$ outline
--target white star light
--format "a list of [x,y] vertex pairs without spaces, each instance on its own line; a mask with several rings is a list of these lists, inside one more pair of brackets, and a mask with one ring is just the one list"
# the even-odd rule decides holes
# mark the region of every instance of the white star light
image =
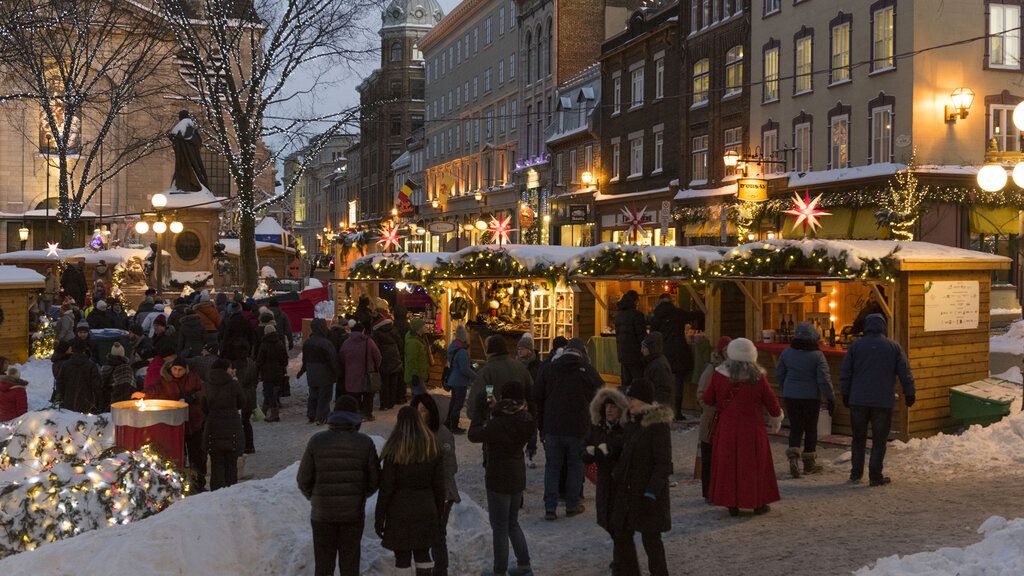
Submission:
[[46,257],[59,257],[59,242],[47,242],[47,250]]

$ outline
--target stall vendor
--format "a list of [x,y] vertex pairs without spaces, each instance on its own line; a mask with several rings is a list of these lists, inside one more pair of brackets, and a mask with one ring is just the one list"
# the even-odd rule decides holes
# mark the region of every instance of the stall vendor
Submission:
[[[865,319],[872,314],[878,314],[886,316],[884,309],[879,301],[875,291],[871,290],[869,293],[868,300],[864,307],[861,309],[853,323],[851,333],[859,336],[864,334],[864,329]],[[885,295],[884,288],[878,286],[878,292],[884,299]]]

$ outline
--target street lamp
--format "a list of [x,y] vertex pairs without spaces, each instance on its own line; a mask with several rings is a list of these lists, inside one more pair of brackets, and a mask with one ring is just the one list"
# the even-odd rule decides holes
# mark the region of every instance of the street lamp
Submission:
[[945,119],[947,123],[954,123],[959,119],[965,119],[968,115],[969,109],[973,103],[975,95],[973,91],[968,88],[962,87],[954,90],[951,94],[952,107],[946,105],[944,111]]
[[[977,175],[977,182],[979,187],[988,192],[996,192],[1005,187],[1009,179],[1002,163],[1003,157],[1007,155],[1002,153],[994,146],[996,141],[992,140],[986,154],[986,162],[979,171]],[[1012,115],[1013,123],[1018,131],[1024,131],[1024,102],[1020,102],[1015,108]],[[1014,183],[1019,187],[1024,188],[1024,162],[1018,161],[1012,171]]]
[[140,220],[135,224],[134,228],[137,234],[143,235],[147,233],[150,228],[148,223],[144,220]]
[[167,230],[167,225],[164,221],[160,220],[153,223],[152,226],[152,230],[157,234],[164,234]]
[[151,199],[151,203],[154,208],[164,208],[167,204],[167,198],[164,194],[158,193],[153,195]]
[[18,230],[19,237],[21,244],[21,249],[24,250],[29,237],[29,229],[23,224]]
[[183,223],[176,221],[172,221],[169,226],[170,231],[174,234],[180,234],[183,230]]
[[481,202],[483,199],[483,195],[481,191],[477,190],[474,195],[474,197],[477,202]]
[[724,153],[723,159],[724,165],[729,168],[734,168],[738,165],[740,157],[738,152],[734,150],[729,150]]

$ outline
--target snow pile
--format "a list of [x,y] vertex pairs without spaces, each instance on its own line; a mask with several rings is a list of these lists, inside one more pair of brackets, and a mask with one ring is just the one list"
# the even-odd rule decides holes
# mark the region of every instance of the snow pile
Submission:
[[52,371],[52,363],[50,359],[33,359],[21,365],[16,365],[20,372],[21,378],[29,383],[26,390],[29,411],[44,409],[50,405],[50,398],[53,392],[54,378]]
[[822,251],[830,258],[844,259],[847,267],[852,270],[860,270],[865,260],[878,260],[889,258],[896,262],[924,262],[958,260],[1009,261],[1009,259],[1001,256],[929,243],[912,241],[865,240],[789,239],[774,239],[744,244],[731,250],[728,256],[736,258],[748,258],[753,255],[753,251],[767,249],[782,250],[793,248],[801,250],[805,257],[810,258],[816,251]]
[[173,285],[193,285],[193,289],[196,286],[205,286],[210,284],[213,277],[212,273],[208,271],[171,271],[169,281]]
[[335,317],[335,302],[332,300],[325,300],[317,303],[314,307],[314,318],[331,319]]
[[310,277],[307,282],[307,286],[306,289],[318,289],[324,287],[322,282],[318,279],[314,277]]
[[130,523],[154,514],[181,497],[184,489],[182,479],[170,463],[146,448],[133,452],[117,452],[107,449],[113,442],[113,428],[105,415],[94,416],[56,410],[28,413],[9,429],[6,438],[0,442],[0,558],[31,550],[39,546],[110,525]]
[[260,271],[260,278],[277,278],[277,274],[273,267],[269,266],[263,266]]
[[1013,322],[1006,334],[991,337],[990,342],[990,353],[996,353],[1014,354],[1017,355],[1024,354],[1024,320]]
[[42,285],[45,280],[44,276],[33,270],[9,265],[0,265],[0,284],[37,284]]
[[985,535],[981,542],[962,548],[941,548],[933,552],[925,552],[903,556],[893,556],[880,559],[871,567],[865,567],[855,572],[855,576],[914,576],[937,575],[988,576],[1015,576],[1024,573],[1024,519],[1007,520],[998,516],[992,516],[978,528],[978,533]]
[[996,315],[1014,315],[1019,317],[1022,313],[1022,308],[994,308],[990,309],[990,314],[995,316]]
[[[133,526],[120,526],[87,534],[43,548],[32,554],[23,554],[0,561],[0,573],[9,574],[117,574],[165,574],[171,566],[173,573],[215,575],[261,574],[280,576],[313,574],[313,554],[308,502],[297,489],[296,480],[297,462],[270,479],[249,481],[224,489],[189,497],[164,511]],[[453,574],[479,573],[490,554],[490,531],[485,513],[463,493],[463,501],[452,510],[448,534]],[[368,500],[362,546],[361,573],[379,576],[397,574],[392,554],[382,548],[373,530],[375,496]]]
[[1012,409],[1017,412],[988,427],[977,425],[971,427],[959,435],[940,434],[929,438],[889,443],[889,453],[894,456],[887,461],[887,467],[899,470],[953,475],[965,470],[971,471],[984,470],[989,473],[1007,472],[1017,470],[1024,464],[1024,451],[1020,450],[1024,443],[1024,413],[1019,412],[1020,400],[1015,400]]

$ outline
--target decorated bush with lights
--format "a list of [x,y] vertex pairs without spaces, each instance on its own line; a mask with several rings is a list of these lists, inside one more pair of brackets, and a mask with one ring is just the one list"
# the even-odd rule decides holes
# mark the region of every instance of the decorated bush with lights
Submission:
[[186,486],[173,465],[147,446],[132,453],[111,445],[114,438],[113,427],[107,417],[53,410],[28,413],[9,428],[0,428],[4,439],[0,441],[0,558],[35,548],[43,544],[70,537],[83,532],[116,524],[126,524],[153,515],[183,496]]

